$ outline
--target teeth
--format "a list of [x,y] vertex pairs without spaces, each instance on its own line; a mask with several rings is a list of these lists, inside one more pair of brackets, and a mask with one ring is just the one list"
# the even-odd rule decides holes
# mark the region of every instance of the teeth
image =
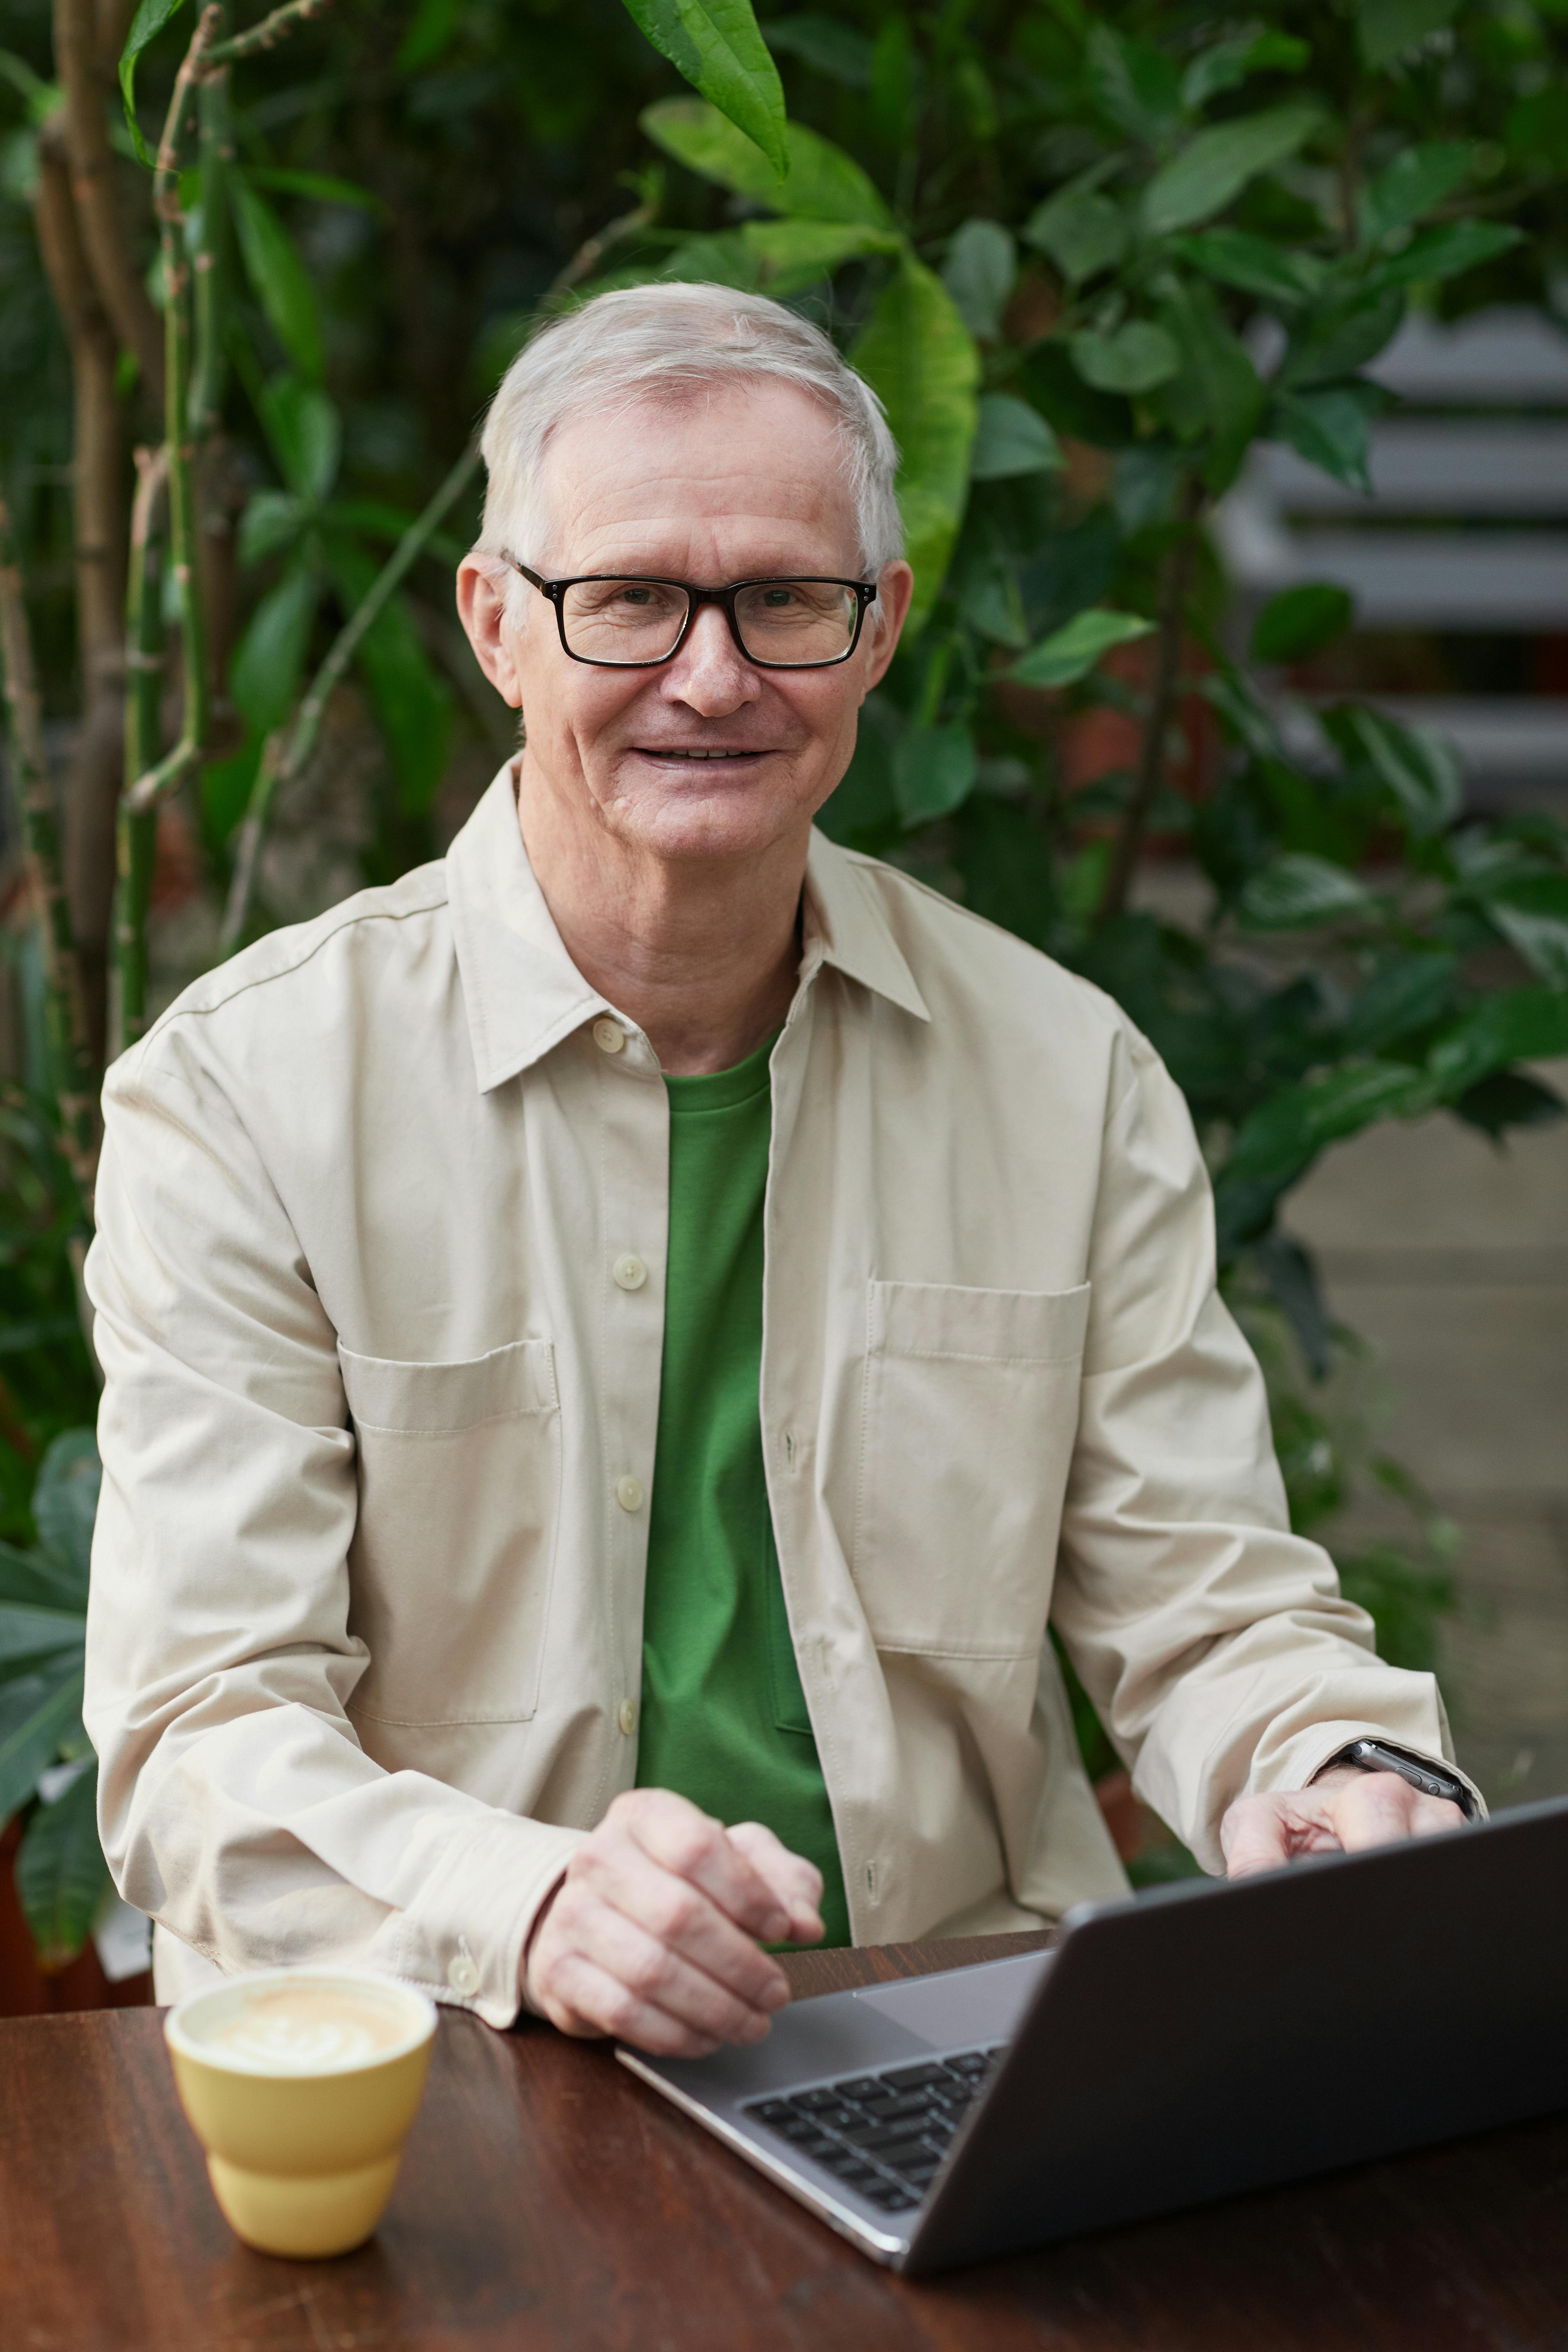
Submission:
[[750,755],[742,751],[694,751],[671,748],[661,752],[657,751],[653,755],[696,761],[704,761]]

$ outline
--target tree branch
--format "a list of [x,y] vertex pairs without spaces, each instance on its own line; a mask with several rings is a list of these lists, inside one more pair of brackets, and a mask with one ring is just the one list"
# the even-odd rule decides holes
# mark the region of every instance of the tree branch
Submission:
[[1177,696],[1184,633],[1186,587],[1193,551],[1193,528],[1201,491],[1194,477],[1189,482],[1182,534],[1164,557],[1162,574],[1154,675],[1139,765],[1130,803],[1124,812],[1108,878],[1096,919],[1101,924],[1122,912],[1136,866],[1142,838],[1163,777],[1166,741]]
[[58,832],[44,741],[40,704],[22,582],[7,507],[0,498],[0,649],[13,770],[45,975],[47,1027],[63,1152],[89,1215],[99,1147],[98,1107],[89,1052],[85,999],[62,874]]
[[104,73],[93,0],[54,0],[54,39],[56,62],[64,92],[65,134],[81,238],[101,300],[121,346],[134,354],[153,401],[161,398],[163,369],[159,320],[134,260],[127,230],[128,212],[116,184],[116,163],[108,135],[106,103],[113,83]]
[[209,62],[214,65],[227,65],[275,45],[295,28],[321,12],[331,0],[289,0],[255,26],[214,47],[209,53]]
[[[130,575],[127,602],[128,680],[124,752],[124,778],[127,788],[159,761],[162,674],[163,670],[160,550],[156,523],[168,482],[167,451],[137,450],[138,486],[132,516]],[[113,929],[115,972],[109,1058],[114,1059],[145,1032],[148,969],[146,929],[155,855],[157,810],[137,813],[122,797],[118,817],[117,878]]]

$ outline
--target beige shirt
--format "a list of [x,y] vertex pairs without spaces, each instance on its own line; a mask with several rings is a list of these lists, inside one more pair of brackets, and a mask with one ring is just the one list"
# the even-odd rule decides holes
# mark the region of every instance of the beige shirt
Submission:
[[[98,1235],[87,1266],[105,1384],[86,1690],[105,1847],[122,1893],[195,1954],[228,1970],[311,1958],[381,1966],[500,2025],[514,2017],[526,1932],[580,1838],[636,1779],[644,1572],[666,1300],[668,1097],[648,1041],[574,971],[527,863],[504,771],[444,860],[265,940],[195,984],[109,1076]],[[859,1942],[1028,1927],[1124,1884],[1077,1752],[1046,1624],[1052,1618],[1143,1795],[1215,1870],[1219,1815],[1238,1791],[1298,1787],[1351,1738],[1374,1730],[1434,1757],[1451,1753],[1434,1679],[1383,1666],[1322,1550],[1289,1534],[1258,1367],[1216,1294],[1210,1192],[1183,1097],[1147,1044],[1103,994],[899,872],[812,838],[798,989],[773,1054],[760,1422],[780,1570]]]

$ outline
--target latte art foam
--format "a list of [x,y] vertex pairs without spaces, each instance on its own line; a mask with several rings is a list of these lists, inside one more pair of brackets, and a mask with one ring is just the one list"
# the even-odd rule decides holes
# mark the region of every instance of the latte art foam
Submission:
[[310,2074],[367,2063],[408,2037],[413,2021],[395,1999],[384,2000],[358,1989],[306,1982],[297,1986],[271,1987],[250,1997],[237,2013],[199,2035],[212,2052],[268,2073]]

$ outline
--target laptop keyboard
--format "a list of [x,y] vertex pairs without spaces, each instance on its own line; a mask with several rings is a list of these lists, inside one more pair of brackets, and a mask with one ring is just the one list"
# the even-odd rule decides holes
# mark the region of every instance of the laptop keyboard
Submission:
[[1005,2045],[997,2044],[952,2054],[931,2062],[901,2065],[750,2103],[742,2112],[882,2210],[898,2213],[919,2205],[964,2114],[984,2086]]

